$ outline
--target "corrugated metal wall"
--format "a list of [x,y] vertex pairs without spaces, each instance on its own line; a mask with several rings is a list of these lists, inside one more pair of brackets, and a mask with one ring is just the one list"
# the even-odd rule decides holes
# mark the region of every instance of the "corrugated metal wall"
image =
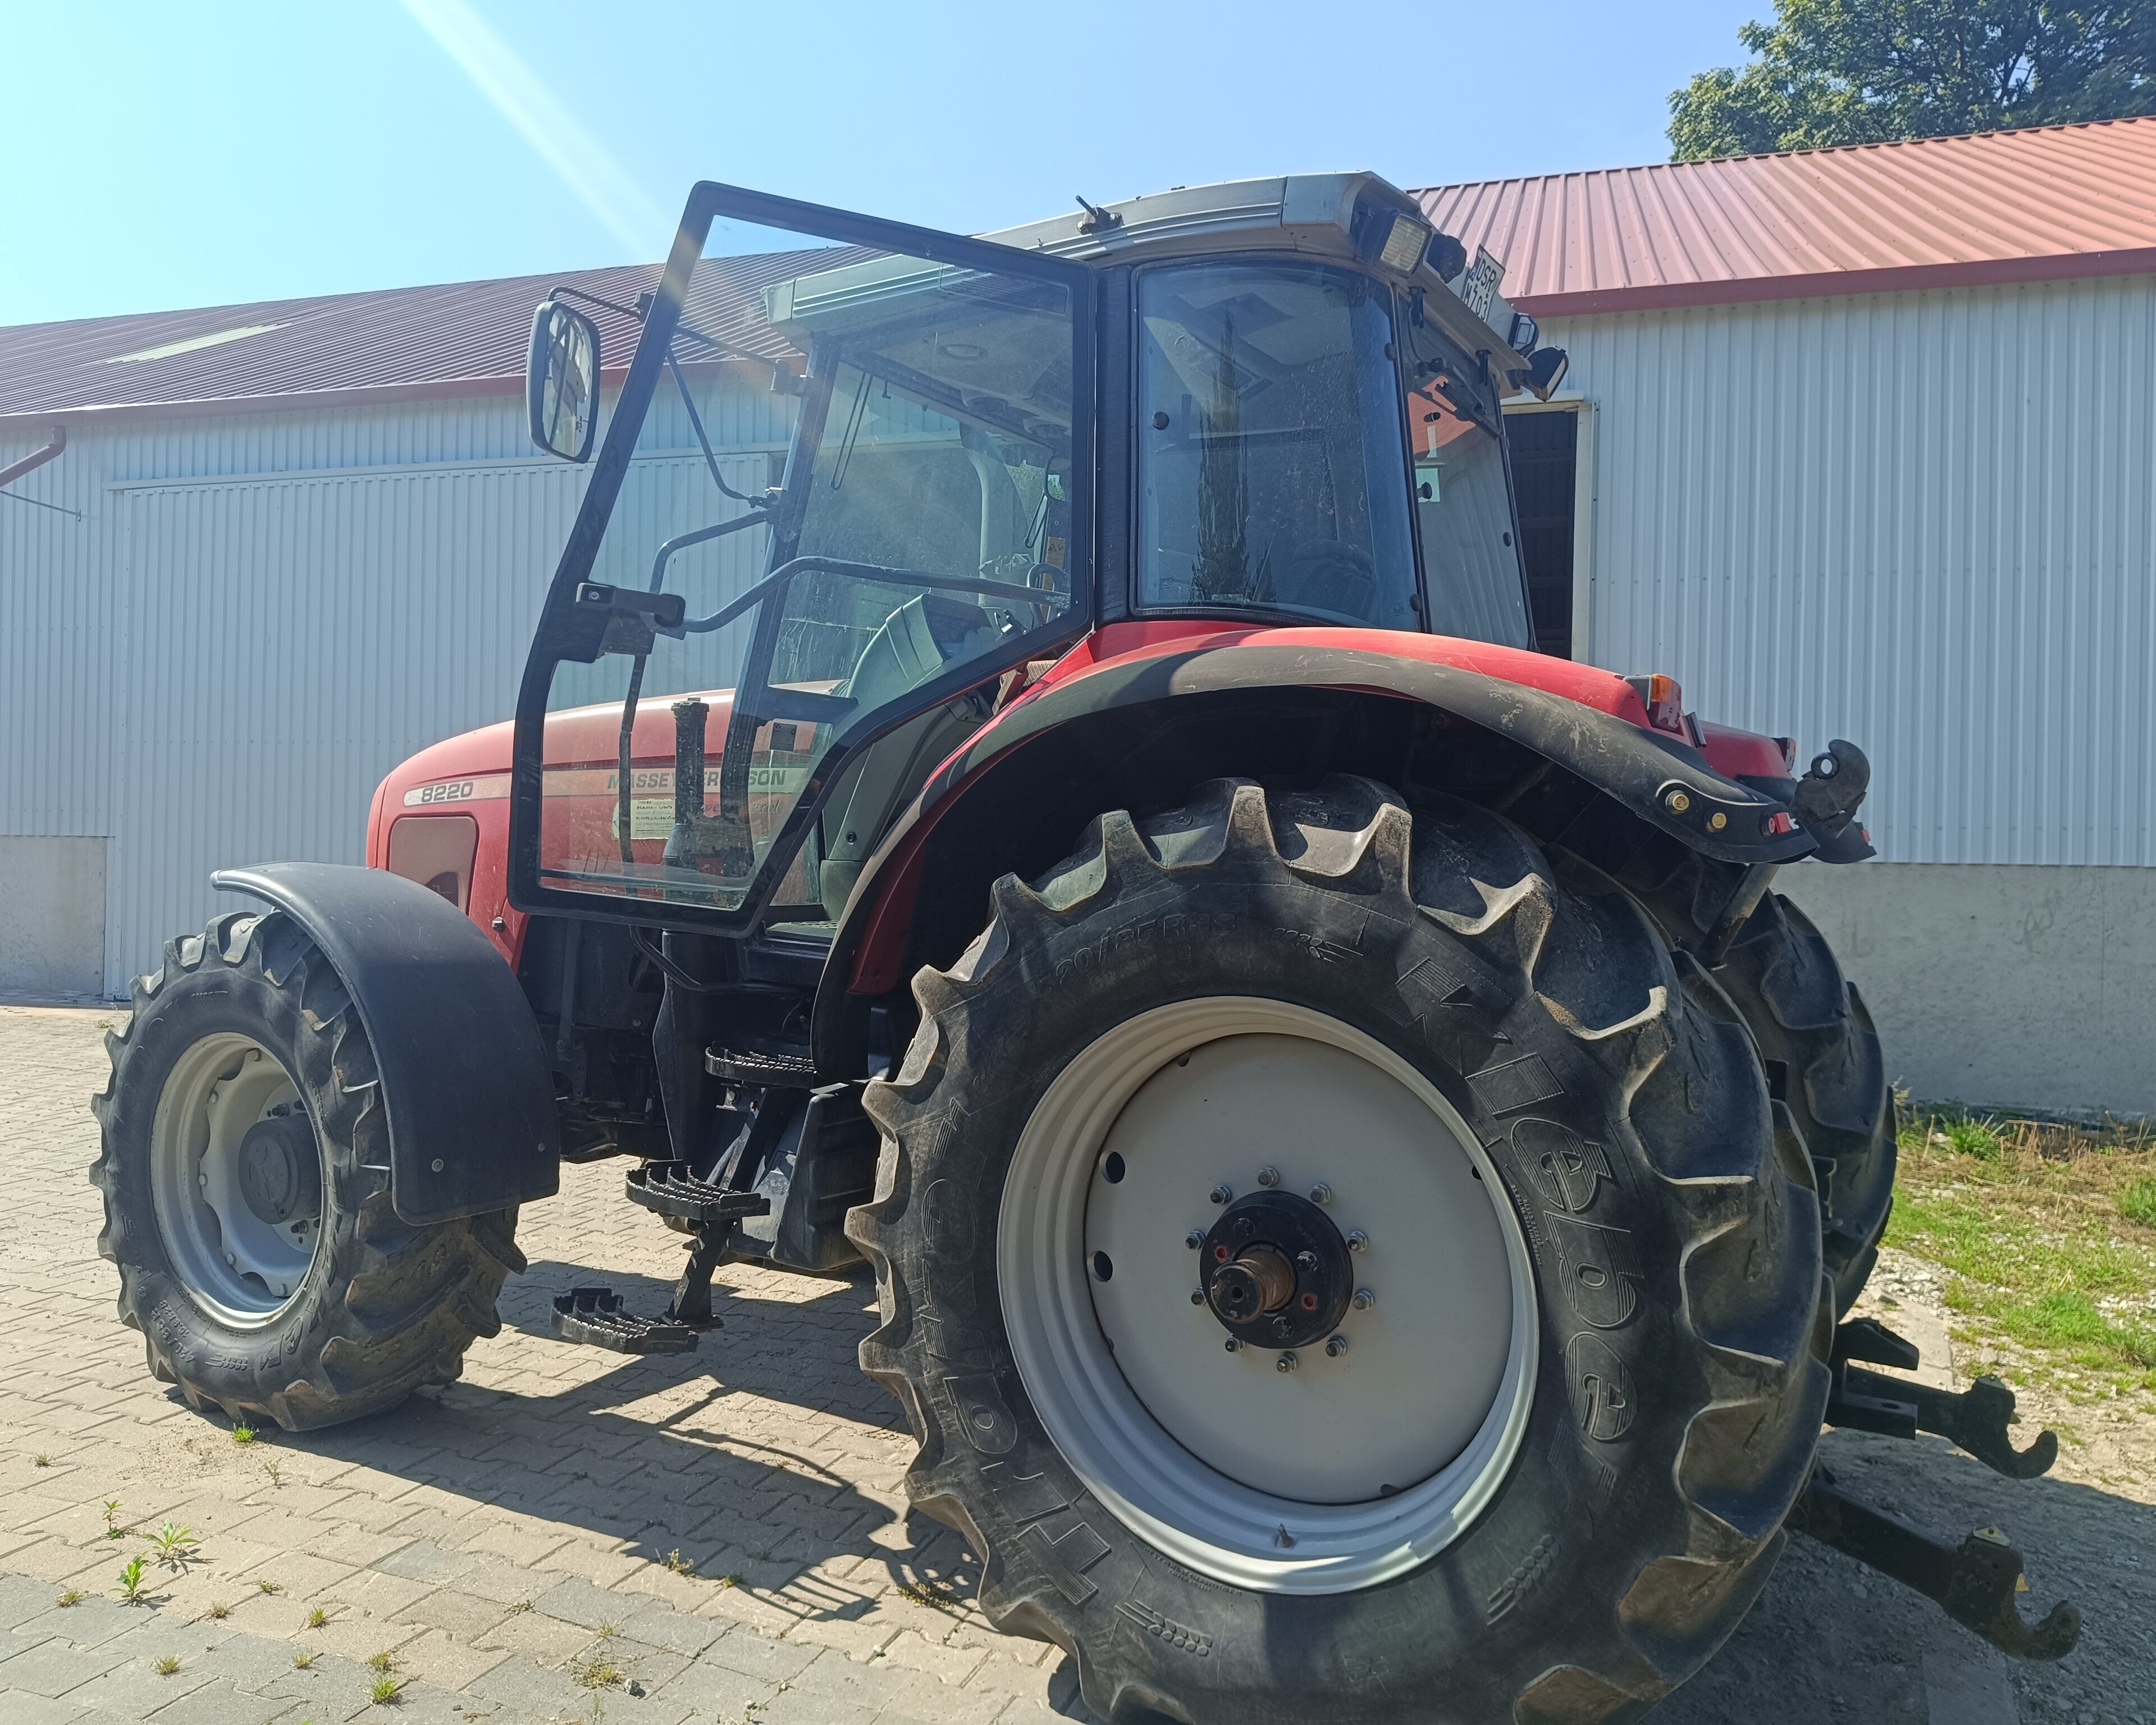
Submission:
[[1553,321],[1547,336],[1573,355],[1567,388],[1592,401],[1597,415],[1587,658],[1618,671],[1670,670],[1702,715],[1798,739],[1808,754],[1836,735],[1864,746],[1876,769],[1866,819],[1883,857],[1904,861],[2156,865],[2156,278],[2136,277],[1616,315]]
[[[1597,413],[1586,656],[1618,670],[1671,670],[1699,711],[1818,746],[1832,734],[1860,741],[1876,762],[1868,820],[1884,856],[1909,861],[2156,864],[2156,279],[2136,278],[1577,318],[1552,330]],[[517,402],[496,400],[78,429],[66,454],[13,489],[83,512],[81,522],[14,501],[0,510],[0,834],[111,837],[106,982],[115,988],[213,906],[203,877],[216,864],[276,856],[357,860],[369,793],[382,773],[424,743],[508,713],[537,602],[578,498],[584,473],[530,457]],[[783,441],[788,401],[726,390],[706,407],[714,443],[739,449]],[[23,433],[0,438],[0,463],[44,441]],[[690,434],[667,419],[650,441],[685,449]]]
[[[75,429],[65,454],[13,489],[80,512],[81,521],[18,501],[0,502],[0,835],[110,836],[105,982],[112,992],[155,961],[166,937],[198,926],[219,905],[205,877],[214,866],[270,858],[359,861],[371,793],[389,768],[428,742],[508,716],[539,603],[578,502],[588,471],[531,455],[518,399]],[[792,402],[716,385],[700,403],[715,444],[737,448],[783,445]],[[691,438],[677,401],[657,413],[648,441],[678,449]],[[662,460],[687,490],[709,487],[699,461]],[[0,465],[44,443],[35,434],[0,436]],[[761,456],[728,464],[736,484],[764,482]]]

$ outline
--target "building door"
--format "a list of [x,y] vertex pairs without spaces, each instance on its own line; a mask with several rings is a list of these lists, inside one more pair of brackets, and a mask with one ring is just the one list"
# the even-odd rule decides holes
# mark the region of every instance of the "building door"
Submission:
[[1507,413],[1507,433],[1512,459],[1535,643],[1539,650],[1558,657],[1573,657],[1573,579],[1578,413],[1539,408]]
[[101,836],[0,836],[0,880],[7,883],[0,897],[0,998],[50,1003],[100,998],[105,994],[106,840]]

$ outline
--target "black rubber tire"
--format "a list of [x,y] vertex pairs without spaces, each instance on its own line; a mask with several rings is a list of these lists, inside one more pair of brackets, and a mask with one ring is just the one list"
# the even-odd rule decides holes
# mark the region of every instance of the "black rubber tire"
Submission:
[[[270,1420],[289,1431],[337,1424],[393,1406],[421,1384],[454,1380],[471,1340],[499,1332],[495,1300],[506,1276],[526,1268],[514,1242],[515,1210],[418,1227],[396,1216],[388,1190],[387,1134],[367,1034],[337,973],[295,923],[281,913],[234,912],[212,920],[203,935],[170,941],[162,970],[134,983],[132,1014],[124,1034],[107,1033],[110,1078],[92,1104],[103,1142],[90,1178],[105,1198],[99,1251],[119,1267],[121,1319],[143,1332],[150,1370],[202,1412],[213,1404],[236,1423]],[[296,1296],[262,1327],[236,1328],[216,1319],[192,1298],[169,1255],[157,1219],[151,1179],[151,1124],[168,1076],[187,1049],[218,1033],[244,1034],[275,1055],[295,1081],[323,1149],[322,1242]]]
[[1866,1285],[1891,1212],[1897,1156],[1896,1107],[1876,1029],[1856,986],[1846,982],[1826,940],[1799,906],[1779,894],[1769,893],[1745,925],[1716,978],[1747,1019],[1764,1060],[1781,1063],[1787,1106],[1811,1156],[1835,1164],[1824,1182],[1825,1264],[1835,1285],[1837,1318],[1846,1314]]
[[[1705,1661],[1764,1584],[1814,1455],[1827,1390],[1825,1307],[1812,1175],[1733,1009],[1703,972],[1673,954],[1632,898],[1577,863],[1558,870],[1522,830],[1475,806],[1435,798],[1414,816],[1383,787],[1336,776],[1315,791],[1271,796],[1249,781],[1217,781],[1163,818],[1101,817],[1075,855],[1031,886],[998,880],[988,926],[954,966],[915,978],[923,1020],[900,1071],[865,1098],[884,1135],[875,1196],[848,1224],[878,1273],[881,1324],[860,1348],[864,1368],[898,1397],[921,1447],[906,1479],[914,1503],[963,1532],[983,1562],[981,1604],[998,1627],[1069,1649],[1088,1705],[1111,1722],[1586,1721],[1634,1718]],[[1427,1565],[1358,1592],[1315,1596],[1253,1593],[1198,1576],[1156,1553],[1086,1491],[1046,1435],[1017,1374],[1003,1326],[993,1245],[1011,1147],[1055,1074],[1111,1024],[1168,1003],[1221,993],[1290,999],[1352,1024],[1409,1060],[1466,1115],[1502,1174],[1531,1244],[1541,1311],[1541,1364],[1525,1440],[1490,1509]]]

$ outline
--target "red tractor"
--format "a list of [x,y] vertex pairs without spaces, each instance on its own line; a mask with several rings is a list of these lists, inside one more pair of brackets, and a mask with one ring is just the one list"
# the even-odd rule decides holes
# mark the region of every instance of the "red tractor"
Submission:
[[528,400],[536,441],[591,474],[536,631],[513,722],[443,742],[393,772],[374,798],[366,868],[269,864],[217,877],[259,902],[172,943],[114,1047],[97,1168],[124,1317],[192,1404],[297,1429],[354,1418],[454,1376],[515,1271],[517,1208],[557,1192],[561,1161],[627,1157],[626,1195],[687,1236],[671,1308],[637,1315],[603,1289],[556,1300],[562,1337],[634,1352],[695,1348],[718,1265],[742,1258],[814,1274],[873,1266],[882,1320],[860,1352],[919,1440],[909,1489],[981,1555],[988,1615],[1073,1652],[1089,1704],[1110,1721],[1587,1720],[1630,1717],[1698,1668],[1753,1599],[1792,1527],[1865,1556],[2013,1651],[2055,1657],[2075,1623],[2015,1615],[2019,1558],[1993,1541],[1948,1547],[1842,1496],[1814,1466],[1821,1421],[1943,1432],[2009,1472],[2049,1462],[2008,1446],[2002,1386],[1950,1396],[1865,1371],[1914,1350],[1848,1312],[1876,1256],[1895,1173],[1894,1115],[1874,1027],[1816,930],[1768,886],[1781,866],[1862,859],[1863,755],[1836,741],[1798,779],[1794,744],[1699,721],[1666,675],[1625,677],[1532,652],[1501,403],[1555,388],[1565,361],[1495,295],[1499,275],[1376,177],[1348,174],[1194,187],[973,239],[700,184],[654,290],[629,306],[559,289],[535,319]]

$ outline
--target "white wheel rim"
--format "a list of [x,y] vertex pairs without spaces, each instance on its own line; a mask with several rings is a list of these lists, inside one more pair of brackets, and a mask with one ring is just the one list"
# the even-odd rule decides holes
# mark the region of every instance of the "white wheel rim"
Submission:
[[[1211,1578],[1258,1591],[1323,1594],[1368,1587],[1418,1567],[1459,1535],[1489,1502],[1515,1458],[1532,1404],[1538,1348],[1533,1276],[1524,1238],[1495,1170],[1459,1112],[1408,1062],[1354,1028],[1302,1006],[1255,997],[1210,997],[1157,1009],[1117,1026],[1082,1051],[1049,1087],[1019,1138],[1001,1204],[997,1259],[1004,1320],[1020,1378],[1058,1450],[1111,1513],[1159,1550]],[[1272,1351],[1226,1348],[1227,1333],[1205,1306],[1192,1304],[1198,1259],[1184,1236],[1213,1223],[1212,1185],[1250,1193],[1261,1168],[1276,1168],[1284,1192],[1329,1186],[1328,1219],[1369,1239],[1353,1263],[1376,1302],[1343,1318],[1344,1353],[1299,1347],[1293,1372],[1278,1372]],[[1104,1283],[1091,1266],[1104,1250],[1112,1267]],[[1105,1175],[1111,1152],[1122,1159],[1119,1181]]]
[[280,1110],[304,1109],[290,1075],[269,1050],[242,1034],[223,1034],[198,1040],[177,1059],[164,1082],[152,1122],[150,1159],[153,1204],[166,1254],[192,1298],[211,1315],[232,1328],[258,1327],[273,1320],[297,1294],[320,1245],[320,1218],[297,1218],[280,1227],[259,1216],[245,1200],[240,1182],[240,1146],[249,1129]]

